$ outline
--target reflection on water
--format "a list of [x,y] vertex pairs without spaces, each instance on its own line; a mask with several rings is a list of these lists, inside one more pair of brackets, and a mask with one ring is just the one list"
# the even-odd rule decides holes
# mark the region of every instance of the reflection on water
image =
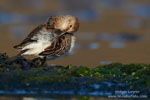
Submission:
[[111,48],[124,48],[125,47],[125,43],[119,41],[115,41],[111,43]]
[[129,18],[126,24],[128,27],[135,28],[140,28],[141,26],[141,21],[134,18],[130,19]]
[[138,4],[129,5],[131,6],[131,15],[132,13],[135,17],[136,16],[144,18],[148,18],[150,14],[150,5],[148,4],[142,4],[144,5]]
[[116,40],[128,42],[129,41],[134,41],[132,42],[141,40],[144,38],[145,38],[145,36],[137,35],[130,33],[121,33],[117,34],[103,33],[95,34],[97,33],[90,33],[86,32],[88,33],[83,33],[77,34],[77,38],[83,40],[103,40],[112,41]]
[[58,99],[46,98],[39,98],[27,97],[23,97],[23,100],[58,100]]
[[0,23],[3,24],[9,24],[14,23],[19,21],[20,23],[20,20],[18,20],[22,17],[18,14],[12,13],[7,13],[1,12],[0,15]]
[[100,19],[99,16],[99,15],[96,11],[91,9],[92,10],[82,10],[72,13],[71,14],[75,16],[78,16],[79,19],[83,21],[96,21]]
[[10,26],[11,35],[13,40],[22,40],[24,38],[24,34],[20,34],[23,33],[25,31],[25,27],[21,26],[12,26],[11,28]]
[[91,0],[81,0],[83,1],[75,0],[69,0],[69,3],[68,0],[60,0],[61,4],[60,2],[61,10],[61,14],[68,14],[68,13],[75,16],[78,16],[79,19],[83,21],[89,21],[87,22],[92,21],[96,21],[100,19],[100,14],[98,13],[100,13],[97,9],[96,11],[96,6],[95,6],[97,2],[94,0],[94,2],[91,2]]
[[90,49],[95,49],[99,48],[99,44],[97,43],[90,43],[89,46]]
[[119,40],[120,41],[126,41],[124,42],[133,41],[137,41],[142,39],[143,37],[142,36],[134,35],[131,33],[132,34],[127,33],[123,33],[112,35],[113,34],[104,33],[106,34],[101,34],[97,37],[100,37],[98,39],[102,40],[115,41]]
[[76,44],[74,48],[75,49],[79,50],[84,49],[84,50],[93,49],[98,49],[99,48],[99,44],[97,43],[91,43],[87,44]]
[[39,22],[43,22],[51,16],[55,14],[50,13],[39,15],[32,14],[30,15],[23,14],[13,13],[0,13],[0,23],[3,24],[11,24],[15,23],[24,24],[29,24],[30,23],[31,24]]
[[105,64],[109,64],[113,62],[109,61],[101,61],[100,64],[104,64],[103,65]]
[[[15,97],[9,96],[11,97],[7,97],[3,96],[5,97],[0,97],[0,100],[114,100],[112,99],[108,99],[104,98],[94,97],[80,96],[76,96],[76,98],[72,97],[67,97],[69,98],[61,96],[59,97],[60,96],[50,97],[35,97],[25,96]],[[118,98],[117,100],[119,100]]]

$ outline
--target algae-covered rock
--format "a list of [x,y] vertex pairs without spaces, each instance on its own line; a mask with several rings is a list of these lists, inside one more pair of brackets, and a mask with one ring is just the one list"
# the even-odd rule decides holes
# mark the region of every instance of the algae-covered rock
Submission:
[[18,91],[25,91],[23,92],[17,92],[19,94],[33,94],[31,93],[40,94],[62,94],[77,95],[75,94],[84,95],[92,95],[103,96],[114,95],[116,90],[129,91],[131,90],[140,92],[135,95],[145,95],[148,97],[150,94],[150,65],[148,64],[126,64],[114,63],[93,68],[89,68],[84,66],[78,66],[80,67],[70,65],[66,66],[57,65],[55,66],[50,66],[46,64],[39,66],[34,65],[32,62],[22,57],[18,57],[10,58],[5,54],[0,54],[0,94],[14,94]]

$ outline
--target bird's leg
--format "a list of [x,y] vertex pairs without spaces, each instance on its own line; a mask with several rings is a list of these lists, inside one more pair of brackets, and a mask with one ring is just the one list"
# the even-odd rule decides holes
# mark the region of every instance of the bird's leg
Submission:
[[43,57],[41,60],[41,65],[43,65],[46,61],[46,57]]
[[21,55],[30,49],[24,49],[26,50],[22,50],[17,56],[19,58],[23,56]]
[[46,57],[40,58],[42,57],[39,57],[32,60],[32,62],[33,64],[39,66],[43,65],[46,61]]

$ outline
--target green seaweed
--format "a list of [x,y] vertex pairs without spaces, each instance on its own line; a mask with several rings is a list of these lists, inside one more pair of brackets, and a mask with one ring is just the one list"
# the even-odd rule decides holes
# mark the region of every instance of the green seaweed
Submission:
[[[30,61],[22,57],[23,58],[16,58],[12,60],[5,54],[0,54],[0,90],[4,90],[11,91],[18,89],[23,89],[28,91],[32,90],[36,90],[38,87],[38,91],[47,90],[60,90],[58,91],[67,90],[73,90],[76,94],[80,89],[84,89],[88,91],[92,91],[96,90],[91,86],[94,84],[100,84],[103,82],[111,82],[116,84],[120,83],[125,83],[126,85],[121,87],[123,89],[128,89],[134,90],[132,89],[138,90],[142,93],[147,93],[149,96],[150,92],[149,88],[150,86],[150,64],[129,64],[113,63],[111,64],[98,66],[94,68],[90,68],[83,66],[71,66],[73,65],[63,66],[59,65],[55,66],[49,66],[45,64],[40,66],[35,65]],[[98,90],[107,89],[111,89],[105,84],[102,85],[104,86]],[[116,85],[115,89],[119,88],[120,89],[119,85],[117,88],[117,85]],[[88,98],[82,97],[86,100],[88,100]]]

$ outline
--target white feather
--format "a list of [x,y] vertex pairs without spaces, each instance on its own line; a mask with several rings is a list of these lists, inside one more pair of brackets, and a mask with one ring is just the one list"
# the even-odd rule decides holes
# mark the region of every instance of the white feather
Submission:
[[38,56],[38,54],[42,52],[43,50],[44,52],[44,49],[51,45],[51,42],[53,37],[51,32],[47,32],[44,27],[39,33],[32,38],[32,39],[36,39],[37,41],[38,42],[34,42],[29,44],[22,49],[23,50],[28,49],[30,49],[21,55],[33,55]]
[[[52,42],[54,37],[53,34],[54,33],[49,32],[48,33],[44,27],[40,32],[39,30],[39,33],[32,37],[33,40],[37,40],[37,42],[33,42],[27,45],[23,48],[21,49],[24,50],[28,49],[29,50],[22,54],[23,55],[29,55],[40,56],[38,55],[46,49],[44,48],[46,48],[51,45]],[[72,36],[71,39],[71,46],[69,50],[69,52],[72,52],[73,49],[75,44],[75,36]]]
[[75,36],[72,36],[71,39],[71,46],[69,52],[72,52],[73,49],[75,44],[75,40],[76,40]]

